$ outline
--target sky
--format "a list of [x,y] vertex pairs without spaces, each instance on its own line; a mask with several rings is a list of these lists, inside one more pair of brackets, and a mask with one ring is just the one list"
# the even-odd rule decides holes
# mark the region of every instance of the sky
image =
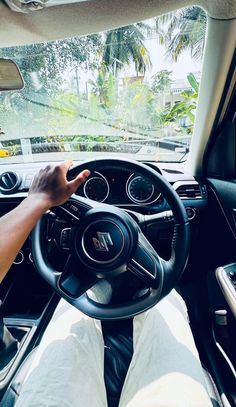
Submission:
[[149,39],[144,42],[151,56],[152,64],[152,70],[146,74],[149,76],[151,76],[158,71],[165,69],[173,71],[173,79],[182,79],[186,77],[189,72],[197,72],[201,70],[201,63],[197,62],[191,58],[190,52],[188,51],[183,52],[179,58],[178,57],[178,62],[174,62],[164,54],[166,53],[165,47],[160,45],[157,39]]
[[[150,55],[152,63],[152,68],[146,72],[146,79],[148,80],[157,72],[166,69],[173,72],[172,77],[173,80],[178,79],[185,79],[188,73],[193,72],[197,72],[201,71],[202,62],[191,59],[190,51],[184,51],[179,57],[177,62],[172,61],[166,54],[166,50],[164,46],[159,44],[158,38],[152,38],[145,40],[145,45]],[[126,67],[122,75],[120,76],[129,76],[136,75],[134,67]]]

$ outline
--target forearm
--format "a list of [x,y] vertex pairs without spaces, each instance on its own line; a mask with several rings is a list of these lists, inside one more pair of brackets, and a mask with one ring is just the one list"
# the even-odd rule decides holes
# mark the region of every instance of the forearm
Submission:
[[1,233],[0,246],[0,281],[2,281],[23,244],[36,223],[43,214],[48,208],[44,201],[33,195],[27,197],[21,204],[12,211],[1,218],[0,219],[0,229]]
[[29,196],[17,207],[12,211],[0,218],[0,230],[1,234],[0,241],[0,283],[9,269],[17,254],[21,248],[32,229],[41,216],[51,207],[60,205],[67,201],[69,198],[88,177],[90,173],[88,170],[84,170],[74,179],[70,181],[67,180],[67,170],[72,166],[72,161],[67,161],[61,164],[49,165],[39,172],[35,177],[29,192]]

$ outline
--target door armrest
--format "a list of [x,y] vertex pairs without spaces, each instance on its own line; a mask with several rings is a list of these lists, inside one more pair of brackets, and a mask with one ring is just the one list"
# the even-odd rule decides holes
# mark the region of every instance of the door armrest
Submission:
[[216,277],[223,294],[225,299],[229,306],[235,318],[236,318],[236,263],[233,263],[228,265],[219,267],[216,270]]

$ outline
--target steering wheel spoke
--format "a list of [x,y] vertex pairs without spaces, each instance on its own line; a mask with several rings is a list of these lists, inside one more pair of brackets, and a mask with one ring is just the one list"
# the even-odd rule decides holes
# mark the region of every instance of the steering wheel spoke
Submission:
[[68,296],[72,298],[78,298],[82,295],[100,280],[94,275],[83,269],[83,264],[78,264],[77,260],[76,263],[70,254],[66,263],[63,271],[61,275],[58,280],[58,289]]
[[162,282],[163,278],[163,272],[162,261],[151,245],[142,233],[140,231],[139,235],[138,244],[135,252],[128,264],[128,269],[138,278],[142,280],[147,287],[158,288]]
[[71,198],[62,205],[55,207],[51,208],[51,211],[57,215],[61,218],[73,224],[79,222],[86,213],[89,210],[95,208],[98,204],[94,201],[89,200],[89,199],[78,196],[74,194]]

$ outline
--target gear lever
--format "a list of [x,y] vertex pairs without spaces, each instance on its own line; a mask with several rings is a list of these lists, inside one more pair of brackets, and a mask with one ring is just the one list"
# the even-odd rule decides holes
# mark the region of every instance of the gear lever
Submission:
[[2,302],[0,299],[0,371],[7,365],[14,356],[16,353],[18,346],[18,342],[12,335],[4,323],[3,316],[3,311]]

